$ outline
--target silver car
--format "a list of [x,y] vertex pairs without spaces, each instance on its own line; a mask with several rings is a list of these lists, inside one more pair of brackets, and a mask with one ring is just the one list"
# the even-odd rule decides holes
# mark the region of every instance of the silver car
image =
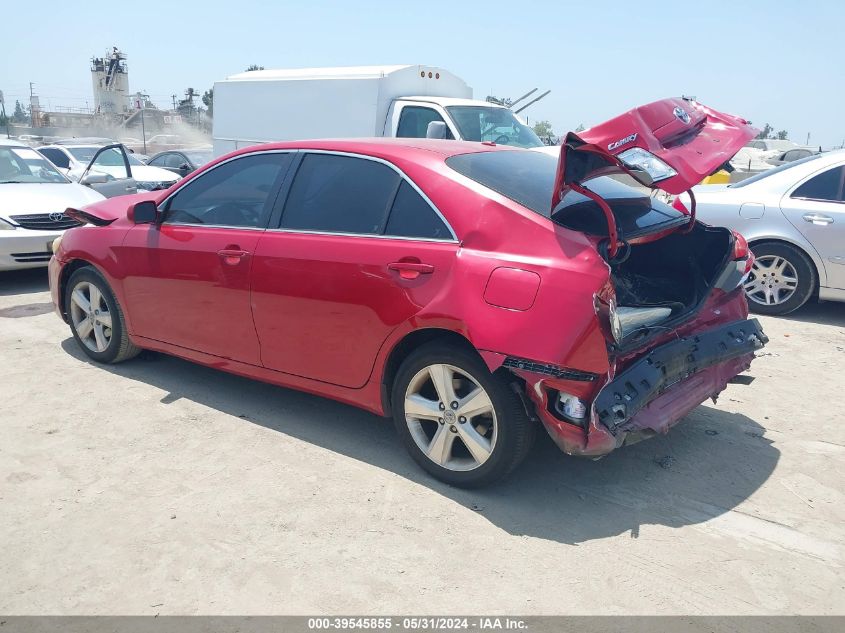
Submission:
[[[757,259],[745,285],[750,308],[758,313],[777,315],[791,313],[812,298],[829,301],[845,301],[845,150],[813,155],[772,169],[740,182],[727,185],[705,185],[694,188],[697,217],[707,224],[724,226],[737,230],[746,238]],[[681,200],[689,206],[688,197]]]

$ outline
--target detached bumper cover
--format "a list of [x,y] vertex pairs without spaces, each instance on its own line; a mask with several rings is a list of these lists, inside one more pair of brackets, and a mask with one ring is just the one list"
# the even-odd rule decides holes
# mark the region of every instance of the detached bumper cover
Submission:
[[751,354],[769,342],[757,319],[737,321],[698,335],[688,337],[658,347],[617,375],[615,379],[606,385],[595,399],[594,409],[600,423],[614,435],[621,431],[627,431],[628,423],[643,409],[675,385],[698,373],[720,364]]

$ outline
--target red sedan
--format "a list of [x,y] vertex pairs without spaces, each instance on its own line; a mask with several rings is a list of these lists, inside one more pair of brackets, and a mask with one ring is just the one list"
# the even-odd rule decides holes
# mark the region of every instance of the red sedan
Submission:
[[539,421],[565,453],[594,456],[666,430],[745,369],[766,339],[756,321],[749,321],[741,282],[752,264],[744,240],[727,229],[701,225],[691,211],[666,205],[650,188],[678,195],[724,164],[756,132],[743,120],[686,100],[667,98],[565,139],[560,156],[481,143],[413,139],[329,140],[278,143],[246,148],[212,162],[166,191],[114,198],[67,213],[87,224],[65,233],[50,264],[51,297],[83,351],[94,360],[114,364],[148,348],[272,383],[319,394],[389,416],[414,459],[431,474],[453,485],[479,486],[505,476],[526,456]]

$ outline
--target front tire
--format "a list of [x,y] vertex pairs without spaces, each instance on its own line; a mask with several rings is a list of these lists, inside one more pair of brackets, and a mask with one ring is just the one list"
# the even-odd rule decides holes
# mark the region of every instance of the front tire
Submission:
[[755,257],[755,262],[744,287],[750,310],[756,313],[767,315],[783,315],[791,313],[805,304],[812,295],[816,287],[817,279],[815,268],[807,255],[794,246],[777,242],[764,242],[751,247]]
[[435,342],[421,347],[409,356],[399,368],[392,389],[392,405],[394,424],[407,449],[415,461],[434,477],[451,485],[466,488],[486,486],[508,475],[526,456],[533,440],[535,431],[533,422],[529,419],[520,400],[504,376],[491,374],[481,358],[471,350],[462,349]]
[[95,361],[103,363],[117,363],[136,356],[141,350],[129,340],[125,325],[124,315],[111,289],[105,279],[96,269],[86,266],[73,272],[66,287],[64,304],[67,310],[68,319],[73,336],[83,352]]

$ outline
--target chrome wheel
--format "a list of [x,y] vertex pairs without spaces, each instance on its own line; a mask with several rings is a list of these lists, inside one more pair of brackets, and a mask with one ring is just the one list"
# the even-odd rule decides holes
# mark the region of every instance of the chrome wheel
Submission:
[[795,267],[786,258],[775,255],[764,255],[756,258],[749,276],[744,285],[744,289],[748,299],[758,304],[769,306],[781,305],[789,300],[795,293],[798,286],[798,276]]
[[85,346],[92,351],[100,353],[106,351],[111,343],[112,335],[112,317],[105,298],[99,288],[91,282],[81,280],[73,289],[70,296],[70,315],[73,327],[76,333]]
[[412,378],[406,390],[404,401],[404,414],[411,436],[421,451],[433,462],[444,468],[455,471],[468,471],[479,467],[487,461],[495,447],[497,436],[497,418],[491,398],[478,381],[465,371],[449,364],[434,364],[423,368]]

